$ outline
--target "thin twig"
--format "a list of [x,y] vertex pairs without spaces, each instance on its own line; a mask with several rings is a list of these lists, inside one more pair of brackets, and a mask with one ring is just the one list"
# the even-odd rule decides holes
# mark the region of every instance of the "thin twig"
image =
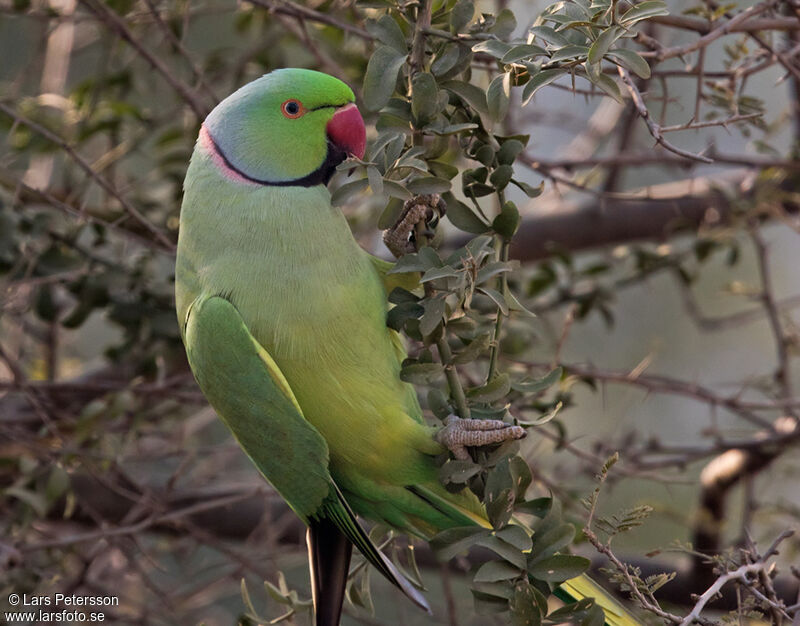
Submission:
[[125,22],[120,16],[104,3],[96,0],[78,0],[101,21],[124,40],[129,43],[146,62],[153,67],[182,98],[190,107],[198,119],[203,120],[211,109],[201,102],[193,91],[173,74],[170,68],[144,44],[136,38]]
[[688,626],[694,622],[701,620],[700,615],[707,603],[713,599],[719,593],[723,586],[732,581],[739,580],[745,584],[749,584],[748,576],[757,574],[765,569],[766,564],[762,562],[743,565],[736,570],[729,572],[718,577],[716,581],[702,594],[689,614],[680,622],[680,626]]
[[632,79],[628,70],[618,65],[618,72],[630,95],[639,114],[645,122],[650,133],[656,141],[659,144],[667,150],[687,159],[698,161],[705,163],[712,163],[713,160],[705,156],[689,152],[679,148],[664,139],[660,125],[653,120],[645,104],[642,96]]
[[24,117],[18,113],[11,107],[0,101],[0,110],[18,123],[21,123],[60,148],[91,178],[105,191],[117,200],[132,217],[155,236],[167,249],[173,251],[175,247],[174,243],[159,229],[123,197],[117,189],[102,175],[96,172],[86,160],[80,155],[64,140],[56,135],[48,129],[35,122]]
[[267,10],[268,12],[282,14],[336,27],[343,31],[357,36],[371,42],[374,38],[369,32],[348,22],[340,20],[328,14],[319,12],[304,6],[284,0],[245,0],[249,3]]

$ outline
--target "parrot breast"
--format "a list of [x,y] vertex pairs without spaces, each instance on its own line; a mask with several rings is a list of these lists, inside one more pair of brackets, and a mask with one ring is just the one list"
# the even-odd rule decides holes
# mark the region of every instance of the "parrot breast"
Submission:
[[322,433],[330,448],[331,466],[368,475],[381,475],[394,482],[409,484],[421,480],[421,454],[407,443],[419,435],[419,408],[412,389],[399,379],[400,359],[390,331],[386,326],[386,296],[378,275],[368,257],[354,239],[343,214],[330,206],[330,195],[326,187],[272,187],[243,182],[222,173],[212,153],[199,144],[189,169],[182,211],[176,289],[180,319],[184,319],[189,305],[200,294],[222,295],[232,302],[257,341],[270,353],[291,386],[306,418]]

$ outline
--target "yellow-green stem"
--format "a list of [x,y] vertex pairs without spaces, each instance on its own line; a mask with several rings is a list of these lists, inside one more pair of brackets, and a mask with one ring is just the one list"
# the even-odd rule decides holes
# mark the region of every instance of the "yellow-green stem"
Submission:
[[[491,350],[490,354],[489,367],[487,378],[487,382],[493,379],[497,374],[497,367],[499,352],[500,336],[502,329],[503,321],[505,316],[500,308],[498,307]],[[508,288],[507,273],[503,271],[498,278],[498,290],[505,299],[506,297]],[[499,256],[501,261],[507,262],[509,257],[510,242],[504,238],[501,245]]]
[[[441,363],[444,367],[445,374],[450,394],[455,404],[458,415],[464,419],[470,419],[470,411],[462,384],[455,365],[452,361],[452,352],[446,338],[446,321],[443,326],[442,335],[436,343]],[[428,244],[428,237],[424,233],[426,225],[422,223],[415,228],[416,239],[418,248]],[[434,289],[429,281],[424,286],[425,297],[431,298],[434,294]]]

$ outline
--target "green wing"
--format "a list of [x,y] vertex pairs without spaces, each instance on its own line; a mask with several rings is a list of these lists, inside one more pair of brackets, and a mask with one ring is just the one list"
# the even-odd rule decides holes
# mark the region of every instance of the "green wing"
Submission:
[[190,366],[207,399],[232,432],[243,449],[264,476],[306,524],[311,518],[322,517],[330,519],[340,530],[378,570],[422,608],[430,611],[425,599],[378,549],[361,527],[331,476],[328,468],[329,454],[327,443],[316,428],[305,419],[290,386],[273,359],[251,334],[233,304],[221,296],[201,297],[189,307],[185,327],[185,343]]
[[607,626],[641,626],[642,622],[638,620],[618,601],[607,591],[587,575],[582,575],[565,582],[555,591],[555,595],[567,602],[578,601],[592,596],[598,605],[602,608],[605,614],[605,622]]
[[383,283],[387,295],[391,293],[394,288],[401,287],[409,291],[412,291],[420,286],[419,280],[420,276],[420,272],[407,272],[392,274],[387,273],[395,266],[393,262],[386,261],[370,254],[366,253],[380,277]]
[[235,307],[223,297],[200,297],[191,306],[187,314],[185,337],[188,359],[193,372],[206,397],[256,466],[304,522],[319,510],[323,502],[331,493],[332,480],[328,468],[329,453],[327,443],[317,430],[305,419],[286,380],[271,357],[253,338]]

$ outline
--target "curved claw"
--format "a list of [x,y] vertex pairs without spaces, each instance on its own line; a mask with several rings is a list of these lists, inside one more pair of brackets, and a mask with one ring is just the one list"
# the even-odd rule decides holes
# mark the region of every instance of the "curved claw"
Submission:
[[467,461],[470,457],[466,447],[484,446],[511,440],[522,439],[527,435],[526,431],[520,426],[511,425],[499,420],[483,420],[463,419],[450,414],[444,421],[445,425],[435,436],[436,441],[451,451],[456,459]]

